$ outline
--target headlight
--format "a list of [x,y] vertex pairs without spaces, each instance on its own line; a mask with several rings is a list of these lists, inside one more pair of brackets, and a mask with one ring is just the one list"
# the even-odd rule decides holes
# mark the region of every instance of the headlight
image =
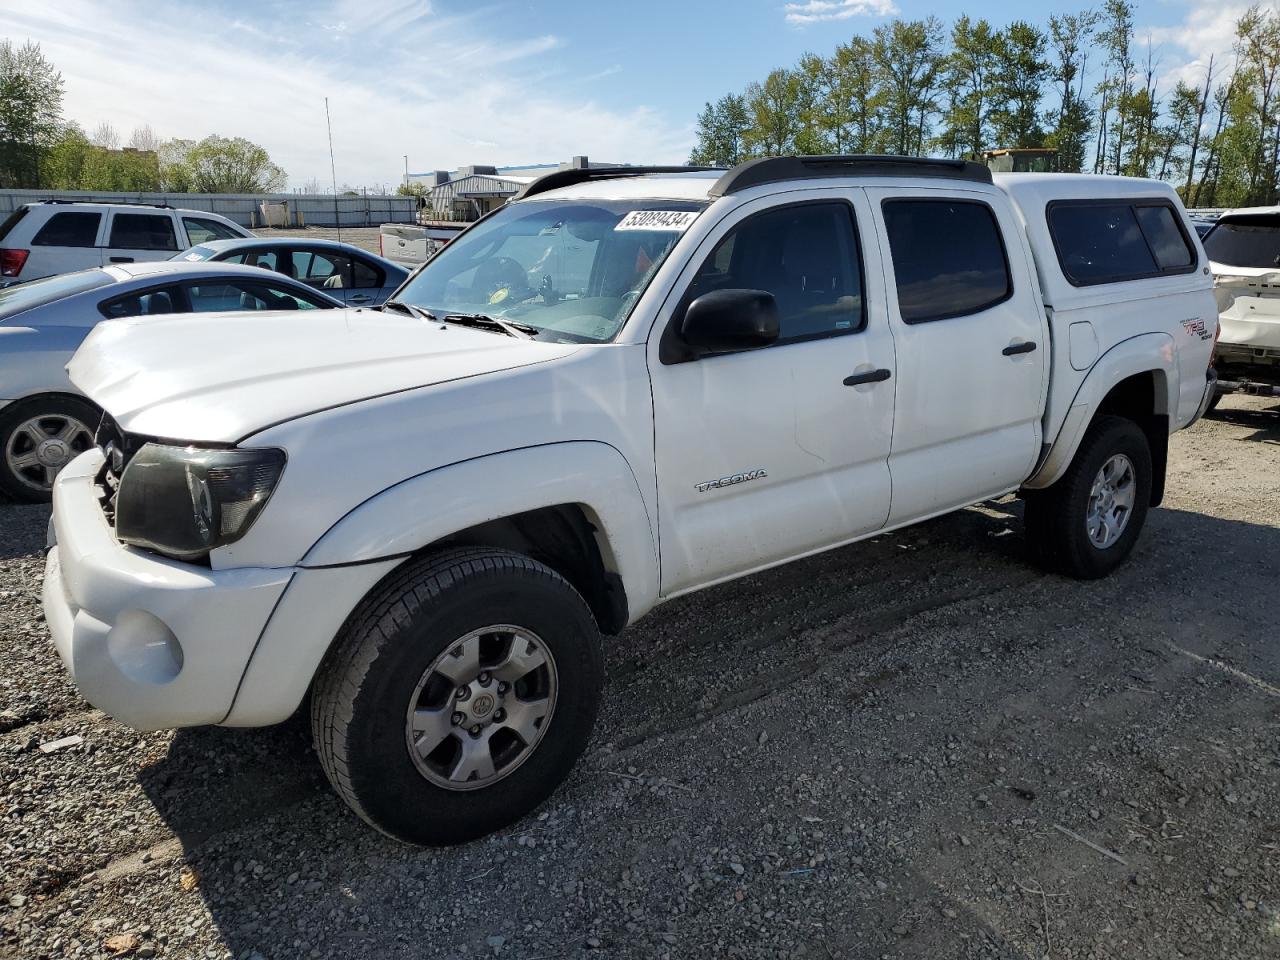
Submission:
[[194,559],[241,538],[264,507],[283,470],[286,456],[280,449],[206,449],[147,443],[132,457],[120,481],[116,504],[116,534],[122,542],[149,548],[176,559]]

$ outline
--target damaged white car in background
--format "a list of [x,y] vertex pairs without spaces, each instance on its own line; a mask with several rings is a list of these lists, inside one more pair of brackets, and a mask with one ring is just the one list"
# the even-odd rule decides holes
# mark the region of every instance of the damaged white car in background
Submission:
[[1211,262],[1220,321],[1220,335],[1216,346],[1215,365],[1219,380],[1214,406],[1222,395],[1235,392],[1280,396],[1280,207],[1243,208],[1224,213],[1202,241]]

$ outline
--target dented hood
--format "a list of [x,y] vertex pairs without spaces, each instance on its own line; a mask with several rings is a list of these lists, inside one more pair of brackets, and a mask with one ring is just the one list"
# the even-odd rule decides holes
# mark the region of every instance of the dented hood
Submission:
[[318,311],[209,313],[136,318],[99,323],[67,366],[72,382],[129,432],[180,440],[234,442],[269,425],[360,400],[557,359],[575,351],[577,346],[516,339],[484,330],[432,323],[392,313],[339,309]]

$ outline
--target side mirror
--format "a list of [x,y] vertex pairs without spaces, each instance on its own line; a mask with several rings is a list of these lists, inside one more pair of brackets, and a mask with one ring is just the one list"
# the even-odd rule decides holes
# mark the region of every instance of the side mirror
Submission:
[[731,352],[766,346],[776,340],[779,334],[779,316],[775,297],[767,291],[748,289],[725,289],[706,293],[694,300],[687,308],[680,329],[680,339],[697,353]]

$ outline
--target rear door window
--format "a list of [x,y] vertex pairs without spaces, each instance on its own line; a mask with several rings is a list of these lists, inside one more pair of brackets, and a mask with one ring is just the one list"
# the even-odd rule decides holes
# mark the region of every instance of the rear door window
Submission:
[[341,289],[351,285],[351,261],[344,255],[323,251],[299,250],[292,253],[292,260],[294,269],[293,276],[308,285],[320,289]]
[[384,283],[384,274],[382,270],[367,262],[353,257],[351,261],[352,267],[352,287],[358,289],[381,288]]
[[1195,268],[1195,253],[1182,225],[1180,216],[1170,203],[1116,201],[1060,201],[1049,204],[1047,213],[1048,223],[1060,264],[1069,282],[1078,286],[1134,280],[1187,272]]
[[32,244],[41,246],[92,247],[96,246],[101,217],[101,212],[61,212],[53,215],[40,229],[32,240]]
[[99,311],[108,319],[186,312],[186,304],[179,285],[169,285],[113,299],[100,304]]
[[195,217],[183,217],[183,223],[190,241],[193,245],[221,239],[237,239],[242,236],[223,223],[211,219]]
[[884,201],[883,210],[895,277],[900,316],[905,323],[911,324],[935,321],[978,313],[1007,300],[1012,294],[1012,282],[1003,240],[993,210],[984,202],[949,198],[945,199],[893,199]]
[[111,248],[133,250],[178,250],[173,220],[170,216],[162,214],[150,214],[114,213],[112,221],[110,239],[107,245]]

